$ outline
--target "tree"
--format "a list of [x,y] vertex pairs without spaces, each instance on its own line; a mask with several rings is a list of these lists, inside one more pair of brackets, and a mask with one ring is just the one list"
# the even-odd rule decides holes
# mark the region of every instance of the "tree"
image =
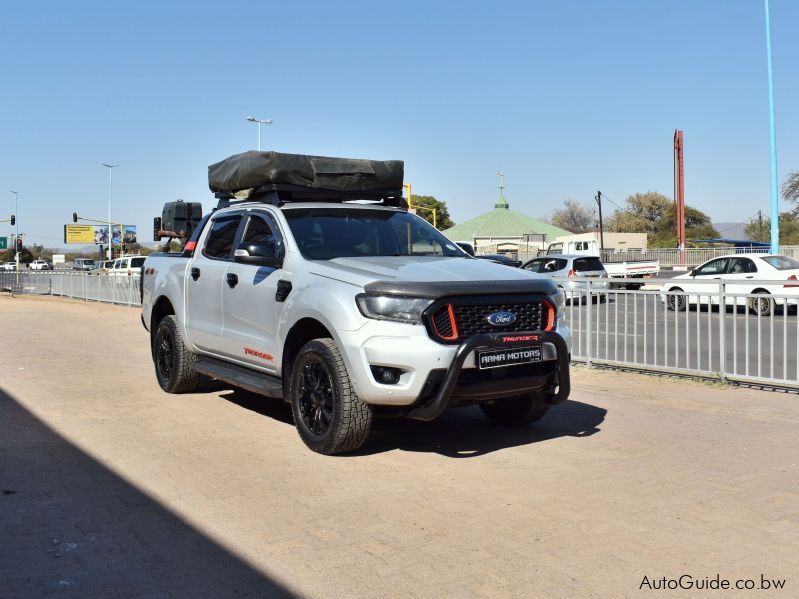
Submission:
[[782,191],[783,197],[786,201],[795,203],[797,206],[792,213],[796,216],[799,216],[799,171],[792,171],[786,178],[782,186]]
[[[799,220],[793,211],[784,212],[779,215],[779,242],[783,245],[799,245]],[[753,220],[748,223],[745,228],[745,234],[747,238],[755,241],[770,242],[771,237],[770,234],[771,220],[763,217],[762,221],[757,220]]]
[[412,208],[419,208],[416,214],[430,223],[433,224],[433,213],[432,208],[436,209],[436,225],[439,230],[444,230],[453,227],[455,223],[452,221],[447,208],[446,202],[437,200],[434,196],[424,196],[412,195]]
[[571,198],[564,201],[564,208],[554,211],[550,219],[551,223],[559,228],[564,229],[573,233],[583,233],[593,231],[598,221],[595,208],[592,206],[586,207]]
[[[608,229],[617,232],[647,232],[648,246],[658,248],[677,247],[675,206],[671,199],[659,193],[651,191],[643,194],[638,193],[628,197],[626,209],[615,211],[609,220]],[[685,217],[686,240],[714,238],[718,237],[718,233],[712,225],[710,217],[696,208],[685,206]]]

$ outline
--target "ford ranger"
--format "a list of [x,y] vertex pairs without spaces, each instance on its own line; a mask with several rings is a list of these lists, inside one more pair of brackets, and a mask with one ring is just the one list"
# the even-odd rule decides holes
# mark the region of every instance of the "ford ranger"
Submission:
[[149,331],[157,381],[167,393],[191,392],[202,375],[290,403],[299,436],[314,452],[333,454],[355,450],[366,441],[374,415],[390,415],[430,421],[452,406],[478,404],[488,418],[502,425],[523,425],[542,418],[550,406],[568,398],[570,332],[564,321],[563,295],[549,278],[471,257],[424,220],[409,212],[401,194],[403,162],[342,159],[249,151],[208,167],[210,186],[220,206],[200,221],[181,253],[149,255],[142,269],[142,322]]

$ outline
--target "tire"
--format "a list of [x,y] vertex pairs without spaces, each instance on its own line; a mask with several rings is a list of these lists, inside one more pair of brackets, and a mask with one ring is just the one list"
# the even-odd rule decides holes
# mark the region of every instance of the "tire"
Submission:
[[627,283],[625,286],[627,290],[631,290],[636,291],[641,289],[643,285],[644,284],[638,283]]
[[373,415],[371,407],[356,396],[340,352],[334,341],[328,338],[321,338],[307,342],[299,352],[292,367],[289,390],[291,407],[296,427],[301,438],[312,451],[326,455],[333,455],[359,449],[367,439],[371,426]]
[[508,426],[520,426],[529,424],[537,421],[544,417],[550,406],[545,400],[545,395],[532,393],[520,397],[496,400],[491,402],[483,402],[479,404],[482,411],[493,423]]
[[774,311],[775,302],[766,291],[760,291],[754,294],[762,297],[753,297],[749,299],[749,310],[754,314],[758,314],[761,316],[771,316]]
[[687,296],[682,296],[674,295],[673,292],[683,293],[683,290],[679,288],[674,288],[669,290],[669,292],[666,297],[666,302],[668,309],[677,312],[685,311],[687,306]]
[[163,390],[169,393],[187,393],[193,391],[197,385],[199,377],[193,367],[197,356],[189,351],[180,333],[176,317],[172,315],[166,315],[158,324],[153,335],[152,352],[156,375],[159,384]]

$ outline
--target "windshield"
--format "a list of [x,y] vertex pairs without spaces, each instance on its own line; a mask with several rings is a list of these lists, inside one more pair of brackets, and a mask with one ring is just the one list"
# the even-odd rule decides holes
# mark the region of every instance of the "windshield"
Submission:
[[465,252],[420,217],[403,212],[380,209],[352,209],[340,208],[301,208],[284,210],[285,217],[303,256],[313,260],[328,260],[342,257],[419,256],[466,257]]
[[799,261],[790,257],[779,255],[762,257],[762,259],[773,267],[779,270],[790,270],[799,269]]

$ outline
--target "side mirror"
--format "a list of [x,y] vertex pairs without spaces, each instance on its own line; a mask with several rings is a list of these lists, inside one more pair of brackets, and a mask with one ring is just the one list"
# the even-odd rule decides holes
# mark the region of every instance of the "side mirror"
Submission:
[[692,269],[689,271],[689,275],[692,277],[695,277],[697,272],[696,269]]
[[238,263],[276,268],[282,268],[283,260],[281,248],[275,242],[269,241],[264,242],[247,242],[240,244],[234,253],[234,260]]

